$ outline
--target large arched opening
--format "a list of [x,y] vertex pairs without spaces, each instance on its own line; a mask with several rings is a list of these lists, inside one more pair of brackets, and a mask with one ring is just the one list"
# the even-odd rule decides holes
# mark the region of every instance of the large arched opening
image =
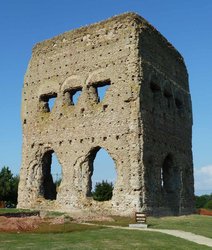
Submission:
[[48,150],[50,151],[45,152],[42,158],[42,170],[41,187],[40,191],[42,196],[45,198],[43,199],[52,200],[56,200],[57,195],[57,191],[59,186],[62,179],[62,169],[60,164],[54,151],[52,150]]
[[[115,162],[107,151],[103,148],[99,147],[94,147],[96,148],[92,149],[89,155],[89,161],[88,159],[89,165],[89,171],[88,184],[87,197],[92,197],[94,193],[95,189],[99,183],[104,184],[102,183],[107,183],[114,187],[117,176]],[[110,197],[112,198],[113,193]]]
[[179,206],[180,178],[180,173],[179,169],[175,164],[173,156],[169,153],[164,160],[163,163],[161,171],[161,187],[163,195],[165,205],[175,214],[178,214],[179,210]]

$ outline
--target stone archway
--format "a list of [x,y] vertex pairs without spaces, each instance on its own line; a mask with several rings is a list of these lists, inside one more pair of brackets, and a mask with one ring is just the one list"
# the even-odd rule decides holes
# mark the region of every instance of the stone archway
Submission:
[[56,200],[57,196],[57,187],[55,181],[53,177],[53,174],[51,170],[52,168],[53,155],[56,156],[54,150],[50,149],[44,153],[41,160],[41,178],[40,191],[40,195],[43,196],[44,199],[49,200]]
[[[79,172],[78,185],[78,190],[80,190],[83,196],[88,198],[91,197],[92,197],[92,187],[94,187],[94,184],[92,178],[94,171],[94,161],[98,153],[101,149],[105,150],[108,154],[108,155],[113,161],[116,174],[116,180],[117,178],[118,177],[117,170],[116,159],[114,159],[113,155],[112,157],[109,151],[103,147],[98,146],[91,148],[88,152],[84,160],[81,160],[78,167],[77,168]],[[116,182],[116,181],[114,183],[114,187]]]
[[179,169],[176,165],[176,163],[172,154],[168,154],[165,158],[161,169],[161,187],[165,206],[175,214],[177,215],[179,212],[179,206],[180,206],[179,202],[179,198],[180,178],[180,173]]

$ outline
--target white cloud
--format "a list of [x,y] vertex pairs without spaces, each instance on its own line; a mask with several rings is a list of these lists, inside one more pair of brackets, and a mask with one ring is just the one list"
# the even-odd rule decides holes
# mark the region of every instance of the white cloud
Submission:
[[204,166],[200,168],[195,168],[194,170],[195,188],[195,193],[198,195],[204,194],[208,194],[212,193],[212,165],[207,165],[209,166]]

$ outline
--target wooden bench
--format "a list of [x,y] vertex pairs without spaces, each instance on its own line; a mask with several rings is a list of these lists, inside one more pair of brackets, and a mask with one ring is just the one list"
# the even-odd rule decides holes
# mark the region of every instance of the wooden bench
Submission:
[[135,219],[136,223],[146,224],[146,219],[147,217],[145,213],[139,212],[135,212]]

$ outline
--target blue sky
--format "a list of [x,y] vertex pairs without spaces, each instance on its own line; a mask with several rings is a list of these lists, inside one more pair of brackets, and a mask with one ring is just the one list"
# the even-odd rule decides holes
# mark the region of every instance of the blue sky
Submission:
[[0,0],[0,29],[1,33],[0,40],[0,96],[0,112],[1,116],[0,129],[0,167],[8,165],[16,175],[19,171],[21,163],[21,147],[22,141],[20,115],[21,101],[21,94],[23,79],[31,54],[31,50],[35,43],[52,37],[63,32],[102,20],[112,16],[128,11],[132,11],[136,12],[145,18],[169,40],[180,52],[184,58],[188,69],[190,82],[190,88],[192,97],[194,122],[193,131],[193,152],[195,172],[196,188],[196,193],[212,193],[212,187],[212,97],[212,19],[212,0],[165,0],[161,1],[157,0],[83,0],[76,1],[68,0]]

